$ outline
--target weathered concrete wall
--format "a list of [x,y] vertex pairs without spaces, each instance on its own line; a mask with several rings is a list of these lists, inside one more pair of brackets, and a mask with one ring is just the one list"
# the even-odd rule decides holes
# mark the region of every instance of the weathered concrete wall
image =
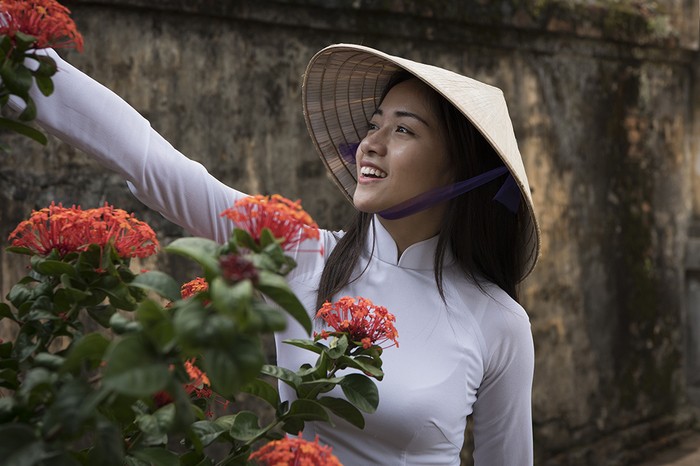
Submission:
[[[663,2],[589,2],[540,1],[458,2],[454,1],[386,2],[300,0],[266,1],[88,0],[68,3],[87,42],[84,54],[68,53],[70,61],[126,98],[178,149],[203,163],[219,179],[246,192],[277,192],[301,200],[320,225],[339,229],[351,209],[329,181],[308,140],[300,108],[300,79],[309,58],[325,44],[354,41],[458,71],[502,88],[508,100],[541,221],[543,244],[541,263],[523,286],[523,301],[532,319],[537,356],[533,399],[537,465],[626,465],[689,424],[684,366],[695,345],[682,324],[695,321],[685,299],[686,252],[692,219],[700,217],[700,156],[698,113],[698,1],[674,0]],[[0,166],[0,237],[4,237],[32,209],[55,201],[95,206],[106,200],[149,221],[166,242],[183,232],[134,200],[118,177],[106,172],[84,155],[53,138],[46,149],[8,134],[1,137],[13,149]],[[24,267],[16,258],[0,253],[0,285],[4,295]],[[163,256],[156,265],[187,281],[192,270]]]

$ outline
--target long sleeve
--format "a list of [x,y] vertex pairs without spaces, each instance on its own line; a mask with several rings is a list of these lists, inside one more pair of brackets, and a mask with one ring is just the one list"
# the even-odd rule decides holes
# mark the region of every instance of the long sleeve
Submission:
[[484,336],[488,350],[484,378],[477,392],[477,399],[474,405],[474,439],[475,445],[474,458],[476,466],[531,466],[533,462],[533,451],[531,397],[534,367],[534,349],[529,321],[524,311],[517,313],[508,311],[499,313],[490,313],[498,321],[487,327],[487,332]]
[[[55,136],[92,156],[106,168],[117,172],[127,180],[132,191],[143,203],[193,234],[222,242],[227,239],[233,226],[229,220],[220,218],[220,213],[244,195],[218,181],[200,164],[186,157],[175,149],[132,107],[117,95],[65,61],[52,50],[44,51],[56,61],[58,70],[53,79],[55,90],[49,97],[43,96],[36,87],[30,92],[38,108],[37,123]],[[9,104],[19,110],[23,103],[17,99]]]

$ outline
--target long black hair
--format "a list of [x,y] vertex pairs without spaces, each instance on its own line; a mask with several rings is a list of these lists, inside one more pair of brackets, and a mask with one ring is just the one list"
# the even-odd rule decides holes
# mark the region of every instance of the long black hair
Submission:
[[[526,208],[524,202],[520,203],[520,212],[514,214],[493,198],[503,182],[503,178],[499,178],[474,190],[450,200],[440,230],[434,261],[434,269],[436,285],[443,300],[442,271],[445,251],[449,247],[465,276],[479,286],[485,280],[496,284],[517,301],[517,285],[522,277],[524,264],[524,248]],[[434,110],[446,133],[448,156],[456,174],[456,180],[465,180],[504,164],[493,148],[460,111],[429,86],[425,85]],[[364,271],[354,272],[366,242],[373,215],[358,211],[326,262],[320,281],[317,302],[319,308],[325,301],[332,301],[334,295],[351,282],[357,279]],[[392,78],[384,90],[380,103],[392,87],[407,80],[417,78],[408,72],[399,71]]]

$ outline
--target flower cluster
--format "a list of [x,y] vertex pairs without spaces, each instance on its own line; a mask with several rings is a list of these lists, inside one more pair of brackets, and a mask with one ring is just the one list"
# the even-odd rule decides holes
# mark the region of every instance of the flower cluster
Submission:
[[123,210],[115,208],[105,203],[103,207],[85,210],[75,206],[68,208],[53,203],[48,207],[32,212],[29,219],[21,222],[8,238],[14,247],[26,248],[31,252],[40,256],[47,256],[55,249],[61,258],[72,252],[84,252],[92,243],[103,247],[112,244],[120,257],[125,258],[139,257],[144,258],[156,253],[158,246],[156,235],[149,225]]
[[190,297],[200,293],[208,290],[208,284],[205,279],[201,277],[197,277],[181,286],[181,295],[182,299],[186,299]]
[[297,438],[286,437],[280,440],[272,441],[250,455],[250,460],[261,466],[341,466],[340,462],[332,453],[332,447],[320,445],[317,436],[314,443],[301,438],[301,432]]
[[219,263],[221,268],[222,276],[231,283],[236,283],[243,280],[248,279],[255,283],[258,281],[258,271],[252,262],[237,254],[229,254],[221,257]]
[[82,52],[83,44],[83,39],[70,16],[70,10],[54,0],[0,0],[0,35],[6,35],[12,38],[19,32],[36,37],[35,48],[41,48],[51,47],[56,48],[73,48]]
[[276,194],[271,196],[256,195],[246,197],[235,202],[234,206],[223,211],[221,215],[230,219],[235,222],[238,228],[245,230],[252,236],[255,241],[259,242],[264,229],[269,229],[273,236],[281,241],[282,248],[287,252],[306,240],[319,238],[318,226],[302,208],[300,202],[295,202]]
[[[326,302],[317,313],[316,317],[320,318],[336,332],[348,334],[349,339],[366,349],[374,345],[386,348],[396,345],[398,348],[398,333],[394,326],[395,316],[387,311],[384,307],[374,305],[371,300],[362,297],[354,298],[345,296],[333,303]],[[314,334],[314,339],[327,338],[333,333],[326,331]]]

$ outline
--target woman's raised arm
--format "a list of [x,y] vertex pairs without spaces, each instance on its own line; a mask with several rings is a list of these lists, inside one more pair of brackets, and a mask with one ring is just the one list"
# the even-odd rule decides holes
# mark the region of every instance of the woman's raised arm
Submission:
[[[220,213],[244,195],[215,179],[201,164],[186,157],[170,145],[162,136],[152,129],[149,122],[119,96],[65,61],[54,51],[48,49],[44,51],[56,61],[58,70],[53,79],[55,90],[49,97],[45,97],[35,88],[30,92],[38,108],[37,123],[55,136],[92,156],[106,168],[117,172],[127,180],[130,188],[139,200],[194,235],[206,237],[221,242],[227,239],[233,226],[230,220],[220,218]],[[22,100],[11,100],[10,105],[18,111],[22,106]]]

